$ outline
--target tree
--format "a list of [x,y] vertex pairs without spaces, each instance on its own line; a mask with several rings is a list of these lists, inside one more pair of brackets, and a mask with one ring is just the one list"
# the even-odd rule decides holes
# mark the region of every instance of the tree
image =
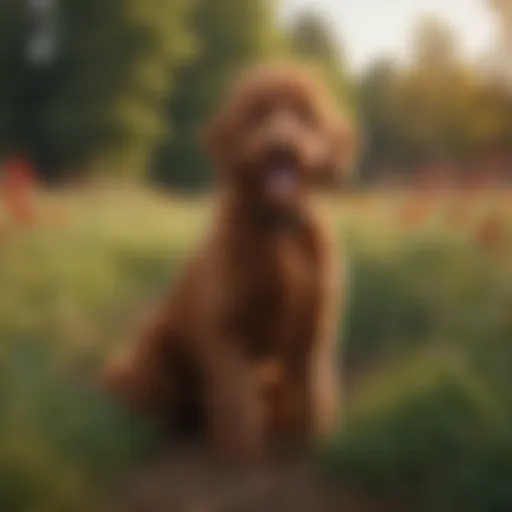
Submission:
[[324,76],[332,89],[336,98],[343,104],[352,103],[352,99],[344,56],[341,46],[334,36],[326,20],[314,11],[305,10],[294,19],[289,31],[292,53],[301,59],[317,67]]
[[36,163],[39,170],[47,178],[56,177],[58,169],[65,170],[71,167],[84,170],[90,164],[108,160],[111,172],[139,171],[147,167],[146,162],[164,128],[162,108],[171,91],[175,68],[187,57],[191,47],[191,38],[185,27],[188,2],[183,0],[39,0],[2,0],[0,7],[0,69],[4,78],[0,86],[0,148],[3,152],[22,151]]
[[408,164],[420,164],[440,159],[444,160],[457,158],[458,146],[463,136],[461,132],[464,128],[464,116],[472,89],[472,78],[459,54],[456,35],[452,28],[441,19],[434,16],[426,16],[419,20],[412,35],[411,45],[413,52],[413,60],[410,68],[404,72],[397,90],[397,102],[395,106],[395,126],[398,146],[402,148],[402,154]]
[[23,97],[25,86],[26,67],[24,63],[25,59],[25,42],[28,36],[30,26],[28,22],[25,5],[18,0],[3,0],[0,4],[0,74],[2,78],[0,82],[0,153],[3,157],[7,151],[18,149],[23,145]]
[[460,62],[459,49],[457,43],[457,37],[452,27],[441,18],[434,15],[427,15],[420,18],[413,29],[411,40],[413,66],[423,69],[428,69],[437,72],[447,71]]
[[451,28],[441,20],[429,16],[420,19],[412,35],[411,45],[413,58],[409,67],[400,69],[386,61],[379,62],[366,73],[361,83],[360,103],[364,124],[370,140],[370,145],[365,158],[365,176],[378,174],[381,168],[389,166],[401,168],[406,172],[414,172],[416,166],[437,161],[457,162],[467,154],[472,123],[471,106],[477,85],[474,75],[459,56],[455,35]]
[[221,97],[226,86],[240,68],[264,56],[270,54],[280,46],[274,10],[270,0],[197,0],[192,20],[192,26],[198,40],[198,54],[194,60],[181,68],[178,78],[176,93],[169,104],[167,120],[169,130],[168,137],[158,154],[155,163],[155,176],[158,181],[183,189],[200,189],[207,185],[211,179],[205,159],[198,144],[198,140],[201,126]]
[[508,52],[512,51],[512,0],[488,0],[489,5],[497,14],[500,25],[499,39],[501,44]]
[[401,77],[398,69],[393,61],[382,57],[373,63],[363,75],[358,83],[358,109],[361,125],[364,133],[366,150],[362,161],[361,180],[371,179],[379,168],[397,162],[400,149],[397,144],[397,136],[394,118],[397,99],[396,92]]
[[512,87],[512,0],[488,0],[488,4],[495,13],[498,22],[496,46],[494,50],[495,55],[492,56],[492,60],[497,60],[494,64],[497,68],[495,72],[500,80],[503,80],[508,87]]
[[100,162],[109,164],[109,168],[120,173],[142,172],[147,166],[147,161],[164,128],[161,110],[171,90],[174,71],[190,51],[191,40],[184,24],[187,13],[186,0],[87,0],[58,0],[59,32],[58,52],[55,58],[52,81],[41,114],[42,130],[50,135],[47,143],[60,166],[80,166]]

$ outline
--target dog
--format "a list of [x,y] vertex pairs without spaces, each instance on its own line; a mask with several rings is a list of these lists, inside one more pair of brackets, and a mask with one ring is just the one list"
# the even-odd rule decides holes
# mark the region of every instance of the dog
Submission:
[[107,371],[107,386],[135,410],[152,414],[182,430],[200,426],[215,453],[222,458],[242,462],[262,459],[274,435],[307,443],[331,435],[338,419],[338,380],[334,361],[338,318],[342,306],[343,277],[326,220],[316,212],[313,199],[316,190],[331,189],[343,182],[354,156],[355,140],[352,128],[313,72],[299,64],[271,64],[256,66],[243,73],[220,108],[206,126],[201,142],[213,163],[219,185],[217,210],[209,234],[182,272],[150,324],[138,338],[126,361]]

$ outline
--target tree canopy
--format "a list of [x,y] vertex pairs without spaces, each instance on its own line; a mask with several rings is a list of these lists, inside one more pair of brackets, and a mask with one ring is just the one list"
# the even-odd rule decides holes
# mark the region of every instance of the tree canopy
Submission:
[[[379,59],[360,74],[349,68],[342,35],[334,31],[328,18],[311,9],[298,12],[284,24],[277,14],[279,4],[269,0],[92,0],[2,0],[0,6],[0,158],[20,153],[32,160],[43,177],[49,180],[96,175],[156,180],[164,185],[189,190],[200,190],[208,186],[213,176],[198,144],[200,130],[237,70],[272,55],[292,56],[316,66],[339,101],[361,126],[366,149],[361,167],[363,179],[377,178],[384,168],[401,168],[406,174],[422,163],[437,161],[461,163],[492,153],[511,153],[512,109],[510,87],[495,81],[465,59],[459,47],[456,30],[438,16],[423,15],[411,29],[409,63],[403,64],[388,58]],[[510,16],[510,1],[493,2],[497,16],[496,47],[506,45]]]

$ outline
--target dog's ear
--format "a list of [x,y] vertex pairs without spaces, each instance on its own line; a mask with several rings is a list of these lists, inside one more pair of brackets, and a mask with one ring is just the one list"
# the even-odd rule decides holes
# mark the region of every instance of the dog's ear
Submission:
[[329,148],[324,169],[322,170],[320,178],[322,186],[329,189],[337,189],[344,188],[348,183],[358,155],[360,146],[360,139],[353,124],[347,121],[338,121],[330,128],[329,139]]

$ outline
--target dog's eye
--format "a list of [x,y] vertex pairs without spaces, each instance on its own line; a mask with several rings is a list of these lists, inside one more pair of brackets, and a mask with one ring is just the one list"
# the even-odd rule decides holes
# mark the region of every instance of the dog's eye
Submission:
[[299,103],[294,106],[294,110],[295,114],[300,121],[305,124],[309,126],[313,126],[317,124],[317,118],[311,106],[304,103]]

